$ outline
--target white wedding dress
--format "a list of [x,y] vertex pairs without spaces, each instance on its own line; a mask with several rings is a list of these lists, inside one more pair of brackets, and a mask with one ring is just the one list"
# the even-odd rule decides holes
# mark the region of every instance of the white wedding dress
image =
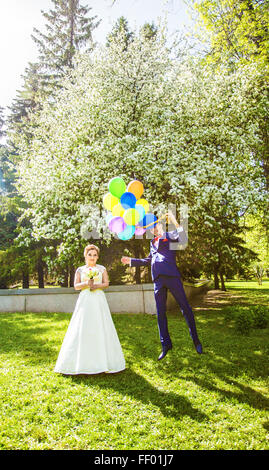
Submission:
[[[64,374],[95,374],[103,372],[114,373],[121,371],[125,369],[125,360],[115,327],[112,318],[105,294],[102,289],[91,290],[85,287],[80,293],[61,348],[54,370],[56,372]],[[102,274],[105,270],[104,266],[95,265],[99,272],[99,277],[93,283],[102,283]],[[85,281],[87,267],[84,266],[75,271],[80,273],[81,282]]]

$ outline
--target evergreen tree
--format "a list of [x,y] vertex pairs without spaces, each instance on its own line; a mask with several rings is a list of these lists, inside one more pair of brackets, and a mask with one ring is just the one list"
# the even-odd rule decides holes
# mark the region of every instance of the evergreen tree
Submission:
[[[54,95],[56,88],[60,86],[60,79],[74,66],[73,61],[76,52],[83,49],[88,52],[93,48],[92,31],[99,24],[94,17],[87,17],[90,8],[81,6],[79,0],[52,0],[55,8],[47,13],[42,12],[47,21],[45,35],[35,29],[33,38],[38,45],[39,53],[39,60],[35,63],[29,63],[23,76],[24,81],[22,89],[17,92],[17,96],[13,101],[8,119],[8,146],[1,148],[0,163],[0,174],[2,185],[0,222],[3,229],[0,233],[0,249],[5,250],[3,255],[11,263],[7,272],[0,271],[1,285],[6,286],[12,281],[8,273],[11,269],[20,278],[22,273],[26,273],[26,277],[23,281],[23,286],[27,288],[30,273],[38,272],[39,287],[43,287],[44,253],[45,245],[51,245],[49,241],[34,241],[31,236],[32,228],[27,216],[23,221],[18,223],[18,217],[22,208],[26,209],[25,204],[15,189],[13,184],[15,178],[14,167],[20,158],[17,151],[17,141],[30,142],[32,138],[33,116],[35,121],[38,113],[43,106],[46,97]],[[24,266],[16,271],[18,260],[17,255],[10,255],[10,250],[14,253],[19,250],[21,260],[23,253],[28,253],[29,269]],[[0,125],[3,121],[1,108],[0,117]]]
[[31,119],[31,113],[40,109],[40,99],[42,96],[42,86],[41,88],[42,80],[40,74],[40,65],[37,63],[29,63],[28,67],[25,69],[25,73],[22,77],[24,82],[21,90],[17,90],[17,95],[9,108],[10,112],[8,118],[9,142],[14,144],[12,137],[13,133],[23,133],[30,138],[31,132],[28,136],[27,129],[27,125]]
[[[7,266],[4,266],[2,256],[12,243],[16,236],[17,216],[16,212],[11,209],[11,200],[9,196],[14,190],[14,171],[10,171],[8,149],[6,145],[0,145],[0,288],[7,288],[8,278],[7,274],[8,270]],[[0,106],[0,137],[5,136],[4,126],[5,122],[3,114],[4,109]]]
[[47,20],[46,28],[47,34],[41,32],[34,28],[36,35],[32,35],[33,39],[37,43],[39,52],[39,60],[35,63],[29,63],[23,76],[24,82],[21,90],[17,91],[17,95],[12,104],[9,108],[10,112],[8,120],[9,136],[13,145],[15,144],[11,134],[24,133],[27,139],[32,137],[27,128],[28,122],[30,121],[32,112],[36,113],[41,108],[44,98],[51,95],[68,69],[73,67],[73,59],[76,52],[86,46],[86,50],[91,50],[93,47],[92,34],[93,29],[97,27],[99,22],[94,23],[96,17],[86,18],[90,8],[81,6],[79,0],[52,0],[56,9],[47,12],[42,11],[43,15]]
[[[1,162],[3,153],[3,150],[4,146],[0,145],[0,194],[3,192],[4,188],[4,179],[2,166]],[[4,113],[4,108],[0,106],[0,139],[5,135],[4,128],[3,130],[4,122],[4,118],[3,111]]]
[[140,35],[149,40],[156,38],[157,33],[158,29],[156,25],[152,22],[151,24],[147,22],[141,27],[140,31]]
[[122,39],[123,43],[123,51],[126,51],[131,42],[133,41],[134,37],[134,33],[130,30],[127,19],[123,16],[122,16],[118,18],[118,19],[115,23],[110,34],[108,35],[107,40],[107,46],[108,46],[114,41],[120,38]]
[[[0,202],[1,200],[0,215],[3,211],[4,203],[4,198],[15,191],[14,180],[15,182],[15,171],[11,164],[9,157],[9,150],[7,144],[0,144]],[[0,139],[6,135],[6,131],[4,130],[5,124],[4,112],[4,108],[0,106]]]
[[32,37],[38,47],[39,53],[39,60],[43,81],[44,88],[49,90],[58,85],[60,80],[65,74],[68,69],[74,67],[74,57],[76,52],[84,48],[87,51],[91,51],[94,45],[92,35],[92,31],[99,25],[100,21],[96,21],[97,16],[87,17],[87,15],[92,8],[80,5],[80,0],[52,0],[55,7],[47,12],[41,11],[47,21],[46,26],[46,32],[44,33],[34,28],[34,33]]
[[0,139],[5,135],[4,128],[3,130],[4,124],[4,108],[0,106]]

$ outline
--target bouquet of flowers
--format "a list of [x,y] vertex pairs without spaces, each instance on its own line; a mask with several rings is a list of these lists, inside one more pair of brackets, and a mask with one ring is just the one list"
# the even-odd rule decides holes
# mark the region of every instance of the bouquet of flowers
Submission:
[[99,271],[95,268],[90,267],[87,269],[86,276],[85,274],[86,279],[93,279],[93,280],[99,277]]

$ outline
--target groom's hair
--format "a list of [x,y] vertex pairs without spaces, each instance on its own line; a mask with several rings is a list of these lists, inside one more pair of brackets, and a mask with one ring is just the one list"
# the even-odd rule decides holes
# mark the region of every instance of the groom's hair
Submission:
[[87,245],[84,250],[84,257],[86,257],[89,251],[94,250],[96,251],[98,256],[99,256],[100,250],[98,247],[92,244],[88,245]]

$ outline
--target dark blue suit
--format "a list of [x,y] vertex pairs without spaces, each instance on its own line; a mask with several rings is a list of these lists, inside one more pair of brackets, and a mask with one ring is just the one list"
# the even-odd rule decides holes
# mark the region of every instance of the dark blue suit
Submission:
[[154,285],[154,294],[156,303],[158,319],[158,324],[161,342],[163,347],[168,347],[172,346],[171,339],[168,330],[166,311],[167,292],[168,288],[178,303],[189,328],[190,334],[196,346],[199,342],[193,312],[188,302],[181,279],[180,273],[176,264],[176,253],[175,249],[171,249],[170,242],[179,242],[184,244],[186,239],[186,234],[182,229],[178,229],[172,232],[165,232],[161,238],[157,241],[157,247],[151,239],[150,248],[150,253],[148,257],[144,259],[131,258],[131,266],[146,266],[151,264],[151,272]]

